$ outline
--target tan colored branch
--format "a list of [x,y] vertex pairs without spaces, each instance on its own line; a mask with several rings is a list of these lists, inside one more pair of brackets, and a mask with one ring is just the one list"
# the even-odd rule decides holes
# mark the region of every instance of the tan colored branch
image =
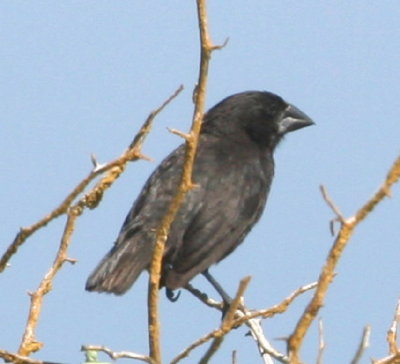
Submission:
[[[103,166],[99,166],[93,155],[92,160],[95,168],[88,176],[81,181],[78,185],[56,209],[44,218],[27,229],[23,229],[5,253],[1,262],[5,267],[8,261],[18,248],[29,236],[55,218],[65,213],[68,215],[62,238],[53,264],[40,283],[38,289],[34,292],[30,294],[31,302],[26,326],[24,331],[19,349],[17,354],[13,354],[15,358],[15,362],[22,363],[17,357],[27,357],[32,353],[41,349],[44,344],[36,339],[35,333],[39,320],[42,308],[44,297],[52,288],[54,278],[65,262],[75,263],[76,261],[67,256],[67,252],[75,225],[77,219],[82,213],[86,207],[95,208],[100,201],[104,193],[120,175],[129,161],[141,158],[141,148],[145,138],[150,131],[153,120],[158,113],[182,90],[182,86],[158,108],[152,111],[128,149],[117,159]],[[75,199],[94,178],[100,174],[108,172],[90,192],[82,197],[75,205],[70,206]]]
[[67,213],[72,203],[96,177],[106,172],[109,172],[86,197],[85,203],[87,207],[94,208],[99,203],[104,192],[120,175],[129,161],[140,159],[145,157],[141,154],[141,148],[146,137],[151,129],[153,120],[165,107],[169,103],[182,91],[183,86],[180,86],[160,107],[152,111],[137,134],[134,138],[129,147],[120,157],[100,167],[92,156],[92,160],[95,165],[94,169],[75,187],[59,205],[59,206],[37,222],[30,226],[21,228],[14,240],[0,259],[0,273],[4,270],[12,256],[16,253],[19,247],[33,234],[38,230],[44,227],[51,221],[62,215]]
[[4,359],[5,362],[10,362],[24,364],[45,364],[45,362],[38,360],[33,359],[26,356],[24,356],[9,352],[5,350],[0,349],[0,357]]
[[382,359],[377,360],[373,360],[373,364],[400,364],[400,349],[397,343],[398,328],[400,323],[400,299],[397,304],[393,320],[387,334],[387,341],[389,346],[389,350],[390,354],[386,357]]
[[227,334],[235,327],[234,322],[235,314],[239,307],[243,299],[244,293],[250,281],[251,277],[246,277],[240,281],[239,287],[235,296],[229,307],[221,324],[220,330],[216,336],[215,336],[213,341],[209,348],[200,361],[199,364],[207,364],[213,355],[217,352],[223,341],[226,334]]
[[68,259],[67,252],[71,237],[75,227],[76,220],[82,211],[78,208],[74,208],[68,213],[68,217],[64,232],[60,244],[60,246],[52,266],[40,283],[38,289],[34,292],[30,294],[31,303],[26,326],[18,352],[19,355],[24,356],[29,356],[32,352],[36,352],[42,348],[43,344],[35,339],[35,332],[40,316],[42,308],[44,296],[52,289],[52,283],[55,276],[62,266]]
[[314,289],[317,285],[317,281],[303,286],[299,288],[278,304],[270,308],[266,309],[247,312],[245,316],[236,320],[235,325],[240,325],[246,322],[247,320],[260,317],[265,318],[269,318],[274,316],[277,314],[281,314],[285,312],[293,301],[300,295],[308,291],[309,290]]
[[113,351],[107,347],[103,346],[93,345],[84,345],[86,346],[82,346],[82,350],[87,351],[91,350],[94,351],[103,352],[106,354],[113,360],[124,358],[139,360],[147,363],[154,364],[154,361],[149,357],[144,355],[126,351],[116,352]]
[[193,350],[207,342],[213,339],[215,339],[208,350],[199,363],[203,364],[207,363],[212,356],[218,349],[225,335],[229,333],[233,328],[237,327],[234,317],[243,297],[244,292],[250,280],[250,277],[246,277],[241,280],[240,284],[234,299],[230,306],[220,327],[216,329],[204,336],[195,341],[194,343],[189,346],[171,361],[171,364],[175,364],[177,363],[189,355]]
[[389,345],[389,349],[391,354],[395,354],[399,355],[400,351],[400,349],[397,343],[397,338],[398,328],[400,321],[400,299],[396,307],[395,313],[392,324],[388,331],[387,336],[387,341]]
[[173,132],[183,137],[186,142],[186,146],[185,159],[182,172],[181,182],[174,198],[156,233],[156,239],[150,271],[148,291],[148,311],[149,339],[150,357],[157,363],[161,363],[160,332],[160,321],[158,309],[159,289],[159,283],[161,274],[162,260],[165,246],[171,225],[184,199],[187,192],[195,186],[192,180],[192,171],[204,112],[209,62],[213,50],[219,48],[212,45],[208,32],[207,23],[206,0],[197,0],[198,22],[199,21],[201,53],[199,75],[195,98],[195,103],[191,131],[187,134],[173,130]]
[[301,363],[299,353],[301,347],[305,336],[323,304],[328,289],[334,277],[334,271],[342,254],[350,239],[357,225],[367,217],[370,212],[386,197],[389,195],[391,187],[400,179],[400,158],[399,156],[392,166],[383,185],[374,196],[361,207],[354,216],[345,220],[334,206],[331,199],[327,197],[326,189],[323,195],[329,206],[331,206],[336,215],[337,219],[341,222],[341,227],[337,237],[329,253],[320,275],[317,288],[313,297],[298,322],[294,331],[290,337],[288,343],[288,349],[290,362],[294,364]]
[[[262,351],[262,356],[265,363],[269,362],[267,357],[271,356],[283,363],[289,363],[288,358],[273,348],[271,346],[263,335],[262,330],[258,322],[255,321],[259,318],[273,317],[275,314],[284,313],[290,305],[298,296],[307,291],[316,287],[317,283],[316,282],[301,287],[299,288],[278,304],[268,309],[254,311],[250,311],[243,305],[237,308],[235,312],[234,319],[230,325],[231,329],[246,324],[250,329],[253,337],[256,341]],[[186,357],[195,349],[212,339],[221,336],[221,328],[218,328],[197,340],[183,351],[176,357],[172,360],[171,364],[175,364],[177,363]],[[221,310],[220,304],[211,299],[205,294],[189,286],[190,287],[186,287],[193,295],[208,306]]]

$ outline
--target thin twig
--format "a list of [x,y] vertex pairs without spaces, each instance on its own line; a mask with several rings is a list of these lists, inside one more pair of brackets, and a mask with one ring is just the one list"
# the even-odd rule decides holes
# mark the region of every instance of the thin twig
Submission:
[[[258,349],[264,364],[273,364],[272,357],[276,358],[280,358],[281,362],[287,363],[284,357],[284,355],[275,350],[265,336],[261,324],[261,319],[257,318],[252,318],[244,323],[250,328],[250,334],[254,340],[257,344]],[[242,314],[243,311],[238,313]]]
[[145,139],[150,132],[152,128],[153,122],[156,116],[174,99],[181,93],[184,87],[181,84],[176,91],[170,96],[157,108],[150,113],[139,132],[135,136],[128,149],[138,148],[142,146]]
[[292,293],[280,303],[275,305],[270,308],[254,311],[248,312],[244,317],[236,319],[235,325],[240,325],[251,319],[260,317],[265,318],[269,318],[275,316],[276,314],[280,314],[285,312],[293,301],[300,295],[308,291],[317,287],[317,282],[314,282],[303,286],[299,288]]
[[387,341],[389,346],[389,350],[390,354],[386,357],[378,360],[373,360],[373,364],[400,364],[400,349],[397,343],[398,328],[400,321],[400,299],[396,306],[394,317],[391,325],[388,331],[387,336]]
[[[236,327],[234,317],[231,316],[235,314],[237,308],[240,303],[241,298],[249,282],[250,278],[246,277],[241,281],[237,292],[228,312],[225,317],[220,327],[214,330],[200,338],[186,348],[178,355],[171,361],[171,364],[175,364],[188,356],[193,350],[211,340],[212,339],[216,339],[222,337],[228,333],[232,328]],[[206,360],[208,355],[213,354],[212,350],[219,344],[217,343],[211,345],[207,353],[202,360]],[[204,361],[201,363],[205,363],[208,361]]]
[[392,324],[388,331],[387,336],[387,341],[389,345],[389,349],[391,354],[399,354],[400,350],[398,346],[397,341],[398,326],[400,322],[400,300],[399,300],[396,307],[395,314],[393,319]]
[[352,358],[351,364],[358,364],[360,361],[366,349],[368,348],[369,344],[370,335],[371,331],[371,327],[368,325],[364,327],[360,342],[359,344],[356,352],[353,359]]
[[334,202],[330,197],[327,190],[324,185],[320,185],[320,190],[325,201],[335,214],[338,221],[340,221],[343,225],[345,222],[345,218],[344,216]]
[[232,364],[238,364],[237,357],[237,351],[235,350],[233,350],[232,355]]
[[[280,303],[268,309],[253,311],[249,311],[243,306],[239,307],[235,313],[235,319],[233,323],[233,327],[237,327],[241,325],[246,324],[250,329],[253,337],[256,341],[265,363],[269,363],[268,356],[271,356],[283,363],[288,363],[288,357],[274,349],[264,336],[260,325],[257,321],[260,317],[264,318],[271,317],[277,314],[285,312],[294,299],[303,293],[316,287],[317,283],[316,282],[302,286],[291,294]],[[199,339],[188,347],[170,363],[174,364],[178,362],[189,355],[191,351],[215,337],[219,334],[219,328]],[[219,305],[214,305],[214,301],[210,299],[207,295],[191,287],[186,287],[190,292],[201,301],[209,306],[220,310]]]
[[112,360],[116,360],[121,358],[125,358],[139,360],[147,363],[154,364],[155,362],[148,356],[131,352],[125,351],[115,352],[108,348],[108,347],[96,345],[85,345],[80,349],[83,351],[90,351],[88,350],[103,352],[109,356]]
[[86,198],[87,206],[91,208],[96,207],[100,200],[106,188],[110,187],[123,171],[127,163],[130,161],[144,158],[141,152],[141,148],[146,137],[150,131],[154,119],[165,107],[170,102],[182,91],[183,86],[180,86],[160,107],[152,111],[135,137],[130,144],[129,148],[116,159],[104,165],[100,165],[92,154],[91,160],[94,165],[93,170],[79,183],[55,209],[31,226],[21,228],[11,244],[0,259],[0,273],[5,269],[9,261],[23,243],[33,234],[38,230],[44,227],[51,221],[68,212],[68,210],[73,202],[86,188],[94,179],[105,172],[109,172],[98,185],[92,191]]
[[334,236],[336,235],[335,223],[339,221],[342,225],[346,223],[344,215],[342,214],[340,210],[333,201],[329,195],[327,190],[324,185],[320,185],[320,190],[323,197],[323,198],[328,205],[334,213],[336,216],[329,223],[331,235]]
[[319,364],[323,364],[323,355],[325,348],[324,332],[323,323],[322,319],[319,319],[318,324],[319,343],[318,353],[316,363]]
[[[390,188],[400,179],[400,155],[391,167],[384,183],[380,189],[375,193],[373,197],[364,204],[357,212],[355,216],[341,221],[342,225],[337,237],[329,253],[320,275],[317,288],[312,298],[298,322],[294,331],[290,337],[288,343],[288,350],[291,363],[296,364],[301,363],[299,356],[299,351],[305,336],[323,304],[328,289],[334,277],[334,271],[342,254],[350,239],[357,225],[367,217],[370,212],[386,197],[389,195]],[[335,206],[330,203],[330,207]]]
[[30,294],[31,303],[26,326],[18,352],[19,355],[24,356],[28,356],[33,352],[40,350],[43,344],[35,339],[35,332],[42,309],[44,297],[52,288],[52,283],[55,276],[62,266],[68,259],[67,252],[71,237],[75,227],[75,223],[82,210],[74,208],[69,212],[67,221],[57,254],[52,266],[40,283],[38,289],[34,292]]
[[240,304],[243,297],[245,291],[250,281],[251,277],[245,277],[240,283],[235,297],[231,303],[227,312],[222,322],[220,330],[220,334],[215,337],[209,348],[200,361],[199,364],[207,364],[211,358],[217,351],[222,343],[226,334],[230,332],[234,326],[234,322],[235,314]]
[[[56,209],[44,218],[30,227],[24,230],[19,234],[3,256],[1,264],[7,265],[7,262],[25,240],[36,231],[58,216],[67,212],[68,216],[61,242],[54,261],[51,267],[40,283],[36,291],[30,294],[31,303],[26,325],[17,355],[23,357],[28,356],[33,352],[40,350],[43,345],[40,341],[36,340],[35,333],[40,316],[42,308],[44,297],[52,288],[54,278],[65,262],[73,263],[77,260],[68,257],[67,252],[75,225],[77,219],[82,213],[85,207],[94,208],[99,202],[103,193],[115,180],[122,172],[126,163],[130,160],[141,157],[140,150],[145,137],[150,131],[151,123],[155,116],[182,90],[181,86],[163,105],[152,112],[143,125],[138,134],[141,137],[136,137],[134,143],[117,159],[101,167],[93,155],[92,160],[95,169],[83,180],[78,185]],[[109,172],[90,192],[82,197],[75,205],[71,206],[73,201],[96,176],[105,172]]]
[[276,314],[281,314],[285,312],[293,301],[296,298],[303,293],[316,287],[317,283],[316,282],[302,286],[291,294],[280,303],[270,308],[251,312],[244,308],[237,311],[237,318],[235,325],[245,324],[250,328],[252,337],[256,342],[265,364],[266,363],[271,363],[271,357],[272,357],[282,363],[289,363],[289,357],[281,353],[272,346],[266,338],[264,334],[260,323],[259,318],[268,318],[272,317]]
[[189,355],[193,350],[209,341],[213,338],[220,333],[220,328],[218,328],[214,330],[198,339],[186,348],[171,361],[170,364],[175,364],[179,362],[185,358],[189,356]]

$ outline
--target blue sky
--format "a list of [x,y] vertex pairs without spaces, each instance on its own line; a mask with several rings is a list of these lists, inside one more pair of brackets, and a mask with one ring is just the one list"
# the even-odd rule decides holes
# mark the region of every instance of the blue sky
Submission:
[[[90,154],[94,152],[101,163],[111,160],[124,150],[147,115],[182,83],[186,89],[156,120],[154,129],[143,148],[156,162],[134,162],[106,195],[100,207],[79,218],[69,255],[79,261],[75,266],[66,265],[55,280],[53,290],[46,298],[36,337],[46,345],[36,358],[68,363],[82,362],[83,357],[79,350],[81,344],[103,344],[115,349],[147,353],[146,310],[146,274],[122,298],[85,292],[83,288],[87,276],[112,244],[131,205],[151,171],[181,140],[167,131],[167,127],[189,130],[192,113],[191,93],[197,78],[199,58],[197,24],[194,1],[33,1],[3,0],[0,4],[0,99],[1,120],[0,166],[2,171],[0,247],[2,251],[10,244],[20,226],[30,225],[55,207],[91,168]],[[213,271],[228,291],[234,292],[240,279],[248,274],[253,277],[246,295],[248,307],[265,308],[280,301],[299,286],[316,280],[333,239],[329,232],[329,220],[334,216],[320,196],[319,185],[323,183],[345,216],[350,216],[376,191],[391,164],[399,153],[400,5],[397,1],[366,2],[360,0],[327,2],[278,0],[230,1],[210,1],[208,6],[211,37],[217,44],[229,37],[227,48],[213,54],[206,105],[211,106],[232,93],[251,89],[274,91],[311,116],[317,125],[289,135],[276,152],[276,175],[266,211],[243,245]],[[399,294],[399,266],[398,231],[400,191],[396,185],[391,199],[384,201],[357,230],[337,269],[337,274],[320,315],[324,321],[326,342],[325,363],[349,362],[356,349],[364,324],[372,325],[371,345],[363,359],[378,358],[387,354],[386,335]],[[11,261],[12,266],[0,275],[0,348],[17,350],[30,302],[26,292],[34,290],[52,262],[66,220],[62,217],[31,238]],[[193,341],[218,325],[220,314],[204,307],[184,291],[178,302],[173,304],[163,297],[161,302],[163,353],[166,362]],[[229,362],[232,350],[237,350],[239,363],[260,363],[255,345],[240,328],[227,338],[213,363]],[[272,339],[289,335],[310,296],[306,294],[295,303],[286,314],[264,322],[265,333],[279,349],[284,350],[284,343]],[[315,325],[307,337],[302,354],[305,361],[314,363],[318,346]],[[192,283],[214,294],[200,276]],[[197,350],[187,363],[195,362],[204,349]]]

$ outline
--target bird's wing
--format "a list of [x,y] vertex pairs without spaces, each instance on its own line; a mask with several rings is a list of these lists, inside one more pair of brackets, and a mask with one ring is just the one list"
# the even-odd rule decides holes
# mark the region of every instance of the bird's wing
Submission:
[[191,219],[187,224],[179,244],[175,241],[175,252],[170,252],[170,257],[167,257],[168,269],[165,274],[164,280],[167,287],[174,289],[184,285],[197,274],[203,272],[211,265],[219,261],[235,249],[242,241],[245,235],[257,221],[263,210],[273,173],[273,163],[271,158],[270,173],[265,173],[265,167],[258,158],[244,153],[244,158],[239,158],[236,154],[215,159],[215,154],[209,154],[202,152],[201,159],[196,161],[194,173],[194,182],[198,184],[198,197],[192,194],[197,192],[194,190],[190,192],[179,214],[186,215],[188,211],[194,208],[194,214],[191,214]]
[[134,282],[143,270],[149,266],[152,256],[156,231],[176,192],[176,188],[181,177],[181,169],[184,158],[184,147],[179,147],[165,159],[149,178],[126,218],[114,245],[107,255],[102,260],[88,279],[86,289],[90,290],[110,292],[117,294],[123,294]]

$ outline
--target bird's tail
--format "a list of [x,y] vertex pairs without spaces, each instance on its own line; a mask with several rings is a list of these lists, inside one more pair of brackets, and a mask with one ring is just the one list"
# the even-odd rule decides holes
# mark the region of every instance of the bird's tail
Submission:
[[152,255],[151,245],[143,244],[137,245],[133,251],[130,249],[129,244],[116,244],[103,259],[89,277],[86,283],[86,290],[93,291],[111,293],[118,295],[124,294],[133,284],[144,269],[148,268],[151,261]]

